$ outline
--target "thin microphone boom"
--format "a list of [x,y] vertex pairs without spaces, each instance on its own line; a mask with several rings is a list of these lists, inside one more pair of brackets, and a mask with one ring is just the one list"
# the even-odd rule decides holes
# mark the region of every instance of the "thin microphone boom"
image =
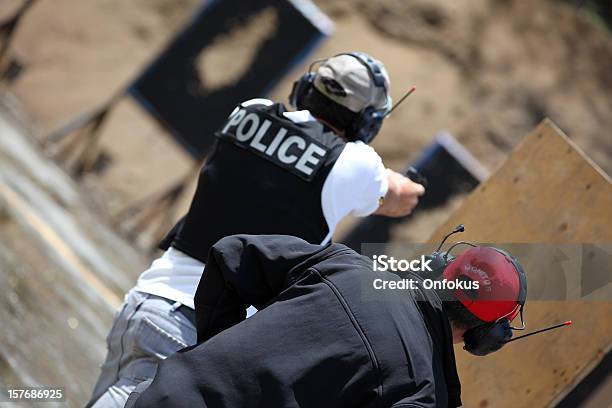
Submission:
[[394,104],[390,110],[385,114],[385,117],[389,116],[402,102],[416,90],[416,88],[414,85],[398,102]]
[[452,235],[459,232],[463,232],[465,229],[463,224],[459,224],[459,225],[455,227],[452,231],[443,238],[442,242],[441,242],[436,250],[437,253],[441,248],[447,239]]
[[516,337],[511,339],[506,342],[507,343],[527,337],[540,333],[554,329],[565,326],[568,326],[572,324],[572,321],[568,321],[558,324],[529,333]]

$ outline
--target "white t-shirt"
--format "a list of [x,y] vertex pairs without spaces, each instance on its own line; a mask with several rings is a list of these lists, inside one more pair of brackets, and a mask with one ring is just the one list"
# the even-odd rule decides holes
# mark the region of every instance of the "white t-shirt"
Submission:
[[[329,173],[322,188],[321,199],[322,211],[329,228],[329,233],[321,243],[325,244],[329,242],[340,220],[347,215],[362,217],[369,215],[378,208],[380,198],[385,196],[388,188],[385,169],[380,157],[369,145],[359,142],[348,142]],[[152,262],[151,267],[142,273],[134,290],[167,298],[194,309],[194,296],[205,265],[201,262],[171,247],[159,258]],[[285,117],[296,123],[317,120],[306,110],[284,113]],[[254,99],[241,104],[245,106],[256,104],[270,105],[274,103],[266,99]]]

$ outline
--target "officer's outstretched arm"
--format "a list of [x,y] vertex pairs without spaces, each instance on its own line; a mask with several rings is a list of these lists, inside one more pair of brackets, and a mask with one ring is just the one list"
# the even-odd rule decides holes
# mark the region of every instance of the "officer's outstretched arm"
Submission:
[[324,247],[310,244],[303,240],[295,237],[282,235],[234,235],[220,240],[211,248],[205,268],[194,298],[199,343],[240,322],[246,318],[246,310],[251,304],[259,309],[263,307],[291,283],[288,276],[295,267],[325,248]]
[[422,185],[415,183],[408,178],[392,170],[387,169],[388,190],[381,204],[375,214],[379,215],[383,215],[391,217],[400,217],[410,214],[418,202],[418,198],[424,194],[425,189]]

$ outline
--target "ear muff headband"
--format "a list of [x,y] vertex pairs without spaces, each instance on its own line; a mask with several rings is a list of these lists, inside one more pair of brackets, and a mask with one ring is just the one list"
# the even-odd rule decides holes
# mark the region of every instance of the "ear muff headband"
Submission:
[[336,55],[348,55],[352,56],[362,63],[368,70],[372,78],[374,83],[376,87],[382,88],[387,92],[387,88],[385,78],[381,68],[379,64],[369,56],[367,54],[360,52],[352,52],[350,53],[345,53]]
[[517,302],[523,307],[526,301],[527,291],[527,280],[525,272],[522,266],[517,259],[504,250],[494,247],[490,247],[506,257],[512,264],[517,272],[519,280],[519,292]]
[[385,91],[386,98],[385,107],[379,109],[372,107],[368,107],[364,108],[364,111],[370,108],[380,112],[384,117],[391,107],[391,100],[389,96],[387,85],[384,74],[379,64],[367,54],[360,52],[351,52],[337,55],[349,55],[354,57],[366,67],[376,87],[381,88]]

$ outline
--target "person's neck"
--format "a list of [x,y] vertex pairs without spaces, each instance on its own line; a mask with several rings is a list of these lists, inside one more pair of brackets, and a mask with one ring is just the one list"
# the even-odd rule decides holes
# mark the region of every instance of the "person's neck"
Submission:
[[466,330],[467,329],[457,327],[453,322],[450,322],[452,332],[453,342],[455,344],[457,344],[463,342],[463,335],[465,334]]
[[345,132],[335,127],[328,122],[320,118],[315,116],[316,120],[320,122],[326,126],[334,131],[337,135],[343,139],[343,140],[348,141],[348,140],[345,135]]

